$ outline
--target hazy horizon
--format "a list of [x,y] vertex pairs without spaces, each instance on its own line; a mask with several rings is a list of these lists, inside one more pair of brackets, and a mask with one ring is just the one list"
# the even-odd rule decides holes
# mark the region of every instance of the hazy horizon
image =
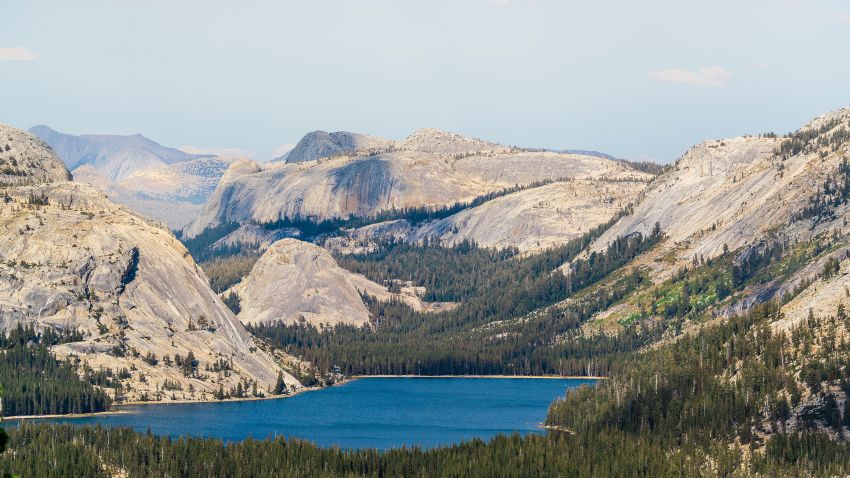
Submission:
[[421,127],[434,127],[512,146],[595,150],[620,157],[670,162],[700,140],[773,131],[781,134],[794,130],[813,117],[850,104],[850,92],[844,83],[850,66],[831,53],[850,43],[850,6],[838,1],[719,2],[696,6],[666,0],[623,5],[613,2],[587,3],[521,0],[413,1],[244,3],[148,0],[96,0],[83,5],[55,0],[38,3],[12,0],[4,8],[8,22],[0,32],[0,69],[7,93],[0,109],[0,122],[27,129],[40,123],[68,134],[141,134],[167,146],[200,152],[224,151],[265,160],[279,154],[311,130],[342,130],[400,139]]

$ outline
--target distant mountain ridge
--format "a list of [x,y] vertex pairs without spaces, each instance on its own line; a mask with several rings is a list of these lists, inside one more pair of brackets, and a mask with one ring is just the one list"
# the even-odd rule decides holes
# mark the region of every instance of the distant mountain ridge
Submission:
[[192,154],[162,145],[140,134],[120,135],[89,134],[77,136],[59,132],[47,126],[33,126],[29,131],[42,139],[53,149],[72,172],[75,180],[87,183],[107,193],[113,201],[123,204],[142,214],[167,223],[170,227],[179,228],[193,217],[215,188],[221,176],[234,159]]
[[59,132],[47,126],[39,125],[29,129],[30,133],[34,134],[50,145],[71,171],[86,164],[92,165],[98,173],[111,181],[119,181],[140,170],[155,170],[179,162],[187,161],[201,157],[161,145],[140,134],[128,135],[109,135],[89,134],[76,136]]

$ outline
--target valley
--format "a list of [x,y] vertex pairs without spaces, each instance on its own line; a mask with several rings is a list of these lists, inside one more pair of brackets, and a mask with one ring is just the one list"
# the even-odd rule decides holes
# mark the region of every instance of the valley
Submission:
[[[8,334],[2,344],[8,364],[0,363],[4,415],[97,412],[118,404],[197,401],[222,403],[168,405],[212,414],[225,410],[280,409],[382,380],[415,380],[417,388],[431,379],[402,376],[491,376],[486,395],[528,392],[505,376],[606,377],[591,387],[572,388],[549,405],[545,434],[497,435],[530,428],[514,425],[421,444],[429,450],[395,448],[403,442],[351,442],[353,446],[383,450],[341,451],[291,439],[245,440],[250,432],[290,430],[323,446],[346,444],[327,438],[344,430],[331,426],[324,436],[301,435],[298,428],[257,423],[242,433],[218,431],[212,436],[243,441],[234,445],[191,439],[193,453],[179,454],[182,439],[152,438],[160,457],[121,465],[141,477],[183,467],[214,474],[234,465],[242,449],[255,448],[241,465],[258,474],[268,473],[267,462],[293,446],[316,461],[300,464],[319,477],[319,463],[333,462],[338,473],[389,474],[424,461],[441,474],[527,468],[530,461],[547,474],[689,476],[704,473],[727,476],[829,476],[850,473],[850,404],[849,237],[846,216],[850,202],[850,107],[824,114],[784,137],[771,133],[702,142],[666,168],[598,156],[509,147],[428,128],[397,142],[353,133],[309,133],[289,155],[267,164],[244,160],[230,162],[199,214],[175,235],[141,214],[116,205],[102,191],[73,180],[49,146],[13,127],[0,131],[11,145],[3,160],[0,250],[0,323]],[[114,466],[116,457],[148,438],[139,433],[162,413],[161,434],[176,438],[188,432],[167,412],[143,412],[70,421],[115,426],[116,441],[106,441],[102,429],[54,424],[28,425],[9,431],[18,454],[3,467],[29,460],[23,439],[44,452],[50,434],[74,441],[73,453]],[[290,397],[303,390],[343,383],[351,376],[368,378],[283,400],[232,402],[227,400]],[[50,399],[32,402],[28,383],[39,383],[38,367],[51,372],[40,390]],[[432,397],[455,412],[461,391]],[[17,377],[8,371],[35,357],[39,366]],[[484,460],[474,471],[463,467],[470,453]],[[54,459],[66,459],[68,451],[52,451]]]

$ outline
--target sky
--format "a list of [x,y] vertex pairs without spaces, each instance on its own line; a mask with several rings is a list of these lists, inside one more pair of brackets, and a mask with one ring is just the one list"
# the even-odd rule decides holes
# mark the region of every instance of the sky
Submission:
[[399,139],[422,127],[433,127],[510,145],[559,149],[592,149],[627,158],[672,162],[698,141],[747,134],[792,132],[814,117],[850,103],[850,3],[845,0],[718,0],[700,3],[678,0],[610,1],[498,0],[320,0],[298,1],[136,0],[3,0],[0,9],[0,122],[25,129],[41,123],[70,134],[143,134],[161,143],[191,151],[249,155],[263,161],[283,152],[310,130],[345,130]]

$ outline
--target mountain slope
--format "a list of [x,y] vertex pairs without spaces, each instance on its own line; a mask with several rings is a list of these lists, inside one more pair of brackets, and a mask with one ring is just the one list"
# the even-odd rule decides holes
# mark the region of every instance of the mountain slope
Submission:
[[615,183],[589,180],[577,180],[554,183],[518,192],[489,201],[479,206],[462,211],[445,219],[426,224],[416,229],[406,240],[419,241],[434,238],[447,245],[453,245],[463,241],[472,241],[483,247],[503,248],[514,247],[524,252],[531,252],[562,244],[607,221],[625,208],[645,187],[647,183],[636,181],[623,181]]
[[277,164],[258,172],[241,176],[220,184],[200,213],[183,231],[192,238],[206,229],[225,223],[270,222],[282,217],[323,219],[370,215],[382,211],[425,206],[434,207],[469,201],[480,195],[519,185],[529,185],[539,181],[565,178],[607,181],[624,180],[645,181],[652,177],[622,164],[602,158],[512,149],[433,130],[420,130],[393,149],[382,151],[363,151],[353,154],[294,164]]
[[18,129],[4,125],[0,125],[0,186],[8,186],[71,180],[71,176],[67,169],[50,149],[40,140]]
[[623,218],[595,242],[593,249],[599,250],[615,237],[637,232],[647,233],[657,221],[667,237],[667,250],[675,250],[677,259],[681,262],[692,260],[694,256],[714,257],[726,248],[734,250],[776,234],[785,239],[795,240],[808,238],[827,230],[847,230],[842,218],[846,209],[846,199],[836,200],[837,210],[829,217],[801,217],[818,195],[824,193],[824,182],[832,183],[841,177],[839,170],[841,163],[848,155],[848,130],[850,126],[850,108],[844,108],[815,119],[797,132],[786,138],[749,136],[704,142],[692,148],[667,172],[656,178],[637,203],[633,213]]
[[[101,194],[82,183],[54,182],[4,188],[5,201],[0,201],[0,327],[7,330],[19,323],[45,328],[76,329],[83,334],[83,340],[53,347],[57,355],[79,357],[96,369],[110,369],[117,374],[123,368],[134,370],[123,381],[126,398],[169,399],[173,393],[161,394],[165,381],[176,384],[173,392],[175,399],[210,399],[220,386],[229,391],[239,382],[256,382],[262,392],[274,386],[283,363],[295,372],[301,366],[293,358],[280,355],[278,359],[259,349],[251,336],[211,290],[204,275],[178,241],[169,232],[111,203]],[[191,352],[197,360],[193,365],[176,366],[172,361]],[[42,149],[31,158],[48,158],[61,165],[48,147],[41,142]],[[208,370],[223,360],[231,370],[213,373]],[[299,387],[298,381],[286,372],[284,377],[290,386]]]

